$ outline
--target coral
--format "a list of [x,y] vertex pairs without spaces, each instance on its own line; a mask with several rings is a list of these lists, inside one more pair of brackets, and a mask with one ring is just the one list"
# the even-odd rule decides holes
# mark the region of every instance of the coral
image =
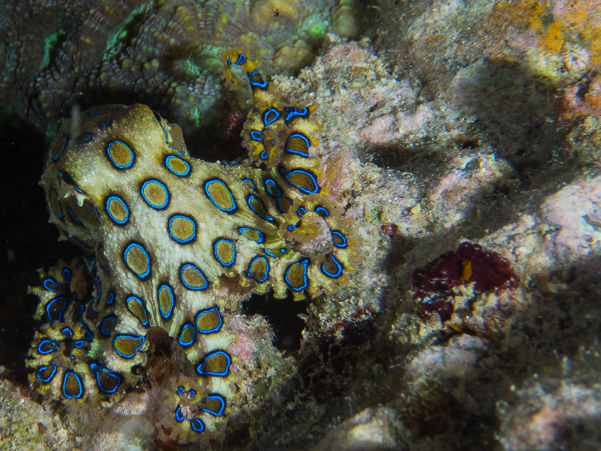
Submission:
[[239,47],[262,59],[262,69],[284,73],[294,72],[310,62],[326,33],[334,28],[356,34],[361,25],[357,5],[344,4],[344,20],[338,13],[336,23],[344,22],[344,27],[334,26],[332,17],[339,8],[334,0],[301,0],[294,2],[257,0],[252,2],[220,1],[199,2],[190,0],[155,2],[140,0],[125,3],[117,1],[87,4],[70,0],[62,0],[50,3],[31,0],[24,2],[8,2],[5,6],[0,31],[0,95],[4,108],[12,108],[14,115],[42,129],[53,123],[76,104],[84,108],[103,103],[143,101],[179,123],[189,134],[208,124],[225,111],[223,93],[219,77],[219,55],[227,48]]
[[319,127],[307,113],[315,106],[286,106],[246,55],[231,51],[223,57],[229,70],[235,65],[245,70],[255,93],[254,106],[244,126],[244,141],[265,143],[271,134],[279,139],[269,147],[275,164],[262,164],[268,158],[249,145],[250,159],[243,164],[208,163],[189,156],[180,130],[144,105],[104,105],[63,120],[47,156],[42,182],[52,220],[61,232],[61,239],[69,240],[93,255],[84,267],[93,287],[92,299],[87,299],[84,268],[75,261],[40,272],[43,286],[31,289],[41,300],[35,317],[49,321],[35,335],[27,364],[36,370],[31,376],[32,385],[47,399],[111,406],[127,393],[127,388],[140,386],[144,379],[136,367],[146,367],[153,348],[168,336],[179,345],[173,358],[182,369],[159,383],[158,442],[210,441],[223,434],[226,419],[242,405],[245,384],[253,385],[254,341],[240,330],[231,312],[239,310],[239,302],[253,294],[273,290],[275,297],[284,298],[289,290],[297,300],[336,290],[347,283],[361,252],[349,220],[344,218],[345,193],[337,192],[339,155],[317,157],[313,143],[319,142]]
[[0,450],[7,450],[19,449],[24,450],[77,450],[75,441],[69,429],[62,421],[59,414],[48,410],[33,401],[25,389],[10,381],[5,367],[0,367],[0,401],[2,406],[0,410]]

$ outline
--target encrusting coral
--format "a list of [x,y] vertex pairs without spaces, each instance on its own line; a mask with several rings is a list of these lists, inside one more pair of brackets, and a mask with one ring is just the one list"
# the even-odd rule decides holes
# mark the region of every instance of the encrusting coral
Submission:
[[85,3],[68,0],[49,2],[31,0],[24,2],[9,2],[3,5],[3,17],[7,19],[0,22],[0,98],[4,105],[4,113],[14,115],[42,129],[53,124],[76,104],[84,108],[100,103],[145,101],[191,133],[224,112],[223,91],[218,73],[220,68],[219,55],[228,48],[237,48],[261,58],[263,69],[273,73],[291,73],[310,63],[327,32],[333,31],[345,36],[355,37],[361,26],[357,5],[347,1],[325,0],[298,0],[287,2],[272,0],[199,2],[191,0],[159,1],[138,0],[127,2],[114,1]]
[[[69,240],[91,254],[85,266],[76,261],[40,271],[42,286],[31,289],[41,300],[35,317],[47,321],[35,335],[27,365],[35,369],[30,378],[33,385],[46,399],[111,406],[132,388],[142,387],[149,353],[165,334],[178,344],[173,357],[183,369],[163,387],[162,415],[156,424],[160,441],[208,441],[222,434],[227,418],[242,405],[241,388],[255,383],[254,364],[231,346],[240,341],[232,313],[249,294],[271,291],[280,299],[290,292],[298,300],[337,290],[349,277],[361,254],[348,219],[344,219],[344,194],[336,192],[339,156],[316,157],[320,127],[311,116],[315,106],[283,103],[248,56],[237,51],[224,54],[230,87],[249,81],[254,93],[253,106],[242,135],[251,155],[247,162],[211,163],[189,157],[180,127],[167,121],[144,105],[106,105],[90,109],[70,119],[64,119],[47,155],[41,183],[45,191],[52,223],[60,229],[62,239]],[[246,78],[238,81],[234,69],[241,68]],[[89,281],[93,287],[91,299],[85,294]]]

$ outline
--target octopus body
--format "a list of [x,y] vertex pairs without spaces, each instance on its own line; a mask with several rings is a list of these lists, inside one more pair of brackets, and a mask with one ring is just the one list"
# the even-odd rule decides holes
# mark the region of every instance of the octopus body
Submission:
[[[272,292],[281,299],[291,292],[295,300],[337,289],[346,281],[358,257],[352,231],[332,190],[336,175],[336,160],[315,157],[320,127],[312,120],[313,106],[283,105],[248,56],[231,52],[224,57],[228,82],[234,89],[239,82],[235,72],[242,70],[254,91],[253,107],[243,131],[250,158],[239,164],[210,163],[189,156],[179,125],[171,124],[144,105],[106,105],[90,109],[71,119],[64,119],[48,153],[41,182],[46,194],[51,221],[59,228],[62,238],[72,241],[90,256],[85,264],[61,264],[47,271],[40,270],[43,285],[32,290],[41,300],[36,317],[47,321],[34,338],[28,361],[33,386],[47,398],[70,402],[94,402],[113,405],[131,388],[143,385],[144,371],[157,331],[167,334],[186,355],[188,365],[173,386],[173,396],[165,405],[170,414],[166,436],[181,442],[212,439],[222,433],[228,415],[239,406],[235,388],[244,383],[244,362],[227,351],[237,336],[228,329],[228,312],[238,311],[240,302],[254,293]],[[85,294],[86,280],[95,286],[90,300]]]

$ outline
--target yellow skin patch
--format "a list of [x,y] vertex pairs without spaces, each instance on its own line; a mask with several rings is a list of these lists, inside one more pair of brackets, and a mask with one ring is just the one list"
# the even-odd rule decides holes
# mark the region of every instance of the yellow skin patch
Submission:
[[182,241],[187,241],[193,238],[195,234],[195,224],[191,219],[179,216],[174,218],[170,222],[170,232],[177,240]]
[[142,345],[143,343],[143,338],[141,337],[134,338],[130,337],[117,337],[113,342],[115,349],[123,355],[128,356],[133,356]]
[[128,310],[143,324],[147,323],[148,319],[147,317],[146,310],[141,300],[133,296],[128,298],[126,302]]
[[266,258],[259,258],[254,260],[251,264],[249,271],[249,275],[254,278],[257,282],[261,282],[265,280],[267,276],[268,267],[268,263]]
[[128,219],[128,213],[127,208],[123,202],[118,199],[114,197],[107,201],[107,206],[110,213],[118,222],[122,223]]
[[140,245],[136,244],[130,244],[126,249],[124,253],[124,258],[127,265],[129,269],[139,277],[143,278],[147,276],[150,270],[150,263],[148,255],[146,251]]
[[196,322],[196,326],[199,331],[204,332],[214,330],[220,326],[221,320],[217,310],[213,309],[200,314],[199,315]]
[[228,366],[228,361],[226,357],[222,354],[217,354],[209,357],[205,359],[201,365],[202,370],[206,373],[224,373]]
[[130,147],[126,144],[119,141],[115,141],[108,144],[107,148],[107,152],[110,158],[118,168],[125,168],[133,164],[134,156],[133,152]]

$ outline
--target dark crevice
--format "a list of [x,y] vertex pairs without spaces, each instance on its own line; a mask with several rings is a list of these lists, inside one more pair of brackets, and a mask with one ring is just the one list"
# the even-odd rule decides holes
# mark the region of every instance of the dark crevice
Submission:
[[275,335],[273,344],[278,350],[291,352],[298,351],[300,348],[302,333],[305,327],[305,321],[298,316],[306,314],[309,301],[294,301],[291,295],[284,299],[275,299],[271,293],[266,295],[253,295],[250,299],[243,303],[243,314],[250,315],[258,314],[264,316],[273,328]]

